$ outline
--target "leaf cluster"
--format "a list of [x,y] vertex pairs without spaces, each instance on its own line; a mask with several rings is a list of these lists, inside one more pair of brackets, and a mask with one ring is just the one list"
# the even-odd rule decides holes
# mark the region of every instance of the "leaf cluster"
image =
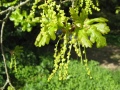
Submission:
[[[46,45],[44,44],[49,44],[50,40],[50,39],[55,40],[56,38],[56,33],[59,29],[63,32],[62,33],[61,35],[58,35],[59,40],[57,44],[56,43],[54,58],[55,58],[54,62],[54,66],[55,68],[49,78],[50,80],[59,68],[60,71],[59,72],[61,78],[65,78],[67,75],[66,67],[67,69],[71,50],[72,46],[75,48],[75,51],[80,58],[81,56],[81,61],[82,59],[82,54],[80,49],[80,45],[82,45],[82,47],[86,48],[90,47],[90,49],[95,42],[98,48],[101,47],[106,46],[106,40],[104,36],[102,36],[106,34],[110,31],[109,28],[106,23],[108,20],[102,17],[98,18],[89,19],[88,16],[89,13],[92,13],[91,8],[91,7],[96,10],[98,11],[99,9],[94,5],[92,1],[88,0],[82,1],[84,0],[81,0],[80,5],[76,4],[76,3],[78,0],[70,2],[72,3],[71,7],[69,7],[70,17],[65,16],[65,14],[64,10],[61,9],[61,6],[54,1],[53,0],[49,0],[45,1],[42,5],[38,0],[35,0],[28,16],[27,12],[24,10],[16,9],[12,14],[10,18],[10,20],[14,21],[16,27],[17,26],[20,24],[21,24],[23,30],[31,31],[32,27],[36,25],[36,23],[40,23],[41,28],[40,32],[37,37],[35,43],[35,45],[39,47],[44,46]],[[63,40],[63,43],[60,52],[57,49],[58,44],[60,40]],[[35,14],[36,9],[41,10],[40,17],[36,17]],[[72,23],[67,22],[70,18],[72,21]],[[67,53],[67,58],[65,58],[65,54]],[[82,6],[81,13],[79,8],[81,8]],[[83,5],[85,2],[85,8]],[[69,47],[68,49],[68,53],[67,51],[67,47]],[[76,7],[74,6],[75,4],[76,6]]]
[[116,78],[120,75],[119,74],[120,71],[115,71],[115,72],[107,70],[108,69],[104,69],[98,66],[99,63],[94,61],[92,61],[88,62],[89,66],[90,70],[91,68],[92,76],[94,77],[93,79],[89,79],[86,74],[87,73],[82,71],[85,70],[86,72],[86,70],[83,64],[80,64],[80,62],[75,60],[72,60],[69,65],[69,66],[68,72],[69,74],[66,80],[62,81],[58,80],[58,76],[57,78],[58,73],[54,76],[50,82],[47,82],[47,78],[46,75],[45,75],[41,77],[40,78],[40,73],[38,76],[32,77],[32,79],[35,79],[29,82],[27,79],[25,86],[23,88],[21,87],[23,90],[31,89],[36,90],[36,89],[53,90],[61,89],[64,90],[70,90],[72,89],[77,90],[84,89],[82,90],[87,89],[88,89],[95,90],[93,89],[103,90],[103,89],[107,90],[111,89],[109,90],[114,90],[119,89],[120,85],[118,84],[120,83],[118,78]]
[[[54,64],[54,68],[49,78],[50,80],[54,74],[59,70],[59,74],[60,80],[64,80],[66,79],[68,75],[68,70],[67,72],[69,60],[72,47],[76,50],[75,51],[77,54],[81,59],[82,61],[82,51],[80,47],[80,45],[85,48],[92,47],[95,42],[98,48],[101,47],[106,46],[106,38],[104,37],[105,33],[106,35],[110,30],[106,23],[108,20],[102,17],[90,19],[88,17],[89,14],[92,14],[92,9],[99,11],[99,9],[98,7],[94,5],[93,0],[74,0],[70,2],[72,3],[71,6],[70,5],[69,10],[70,16],[65,16],[65,12],[60,8],[62,7],[61,4],[56,3],[56,1],[52,0],[44,0],[46,1],[35,0],[32,4],[32,6],[29,11],[23,9],[19,7],[14,11],[12,12],[10,17],[8,18],[12,21],[14,21],[14,23],[15,27],[20,26],[22,27],[22,31],[26,31],[30,32],[32,29],[34,25],[35,27],[38,23],[40,26],[40,32],[36,38],[34,45],[38,47],[44,46],[47,44],[49,44],[50,40],[56,40],[56,37],[58,37],[58,41],[56,45],[55,46],[55,50],[54,59],[55,57]],[[22,48],[15,48],[16,54],[13,58],[12,61],[14,61],[14,65],[16,66],[15,57],[18,56],[19,56],[19,52],[23,52],[20,49]],[[85,61],[84,62],[87,69],[87,72],[90,77],[90,71],[88,67],[87,66],[87,62],[86,53],[84,49],[84,51]],[[18,0],[13,0],[15,1],[11,4],[3,5],[7,7],[14,5],[15,5]],[[63,41],[61,46],[59,51],[58,48],[59,41]],[[57,35],[58,30],[61,30],[61,34]],[[73,21],[70,24],[69,20]],[[37,11],[37,16],[36,14]]]

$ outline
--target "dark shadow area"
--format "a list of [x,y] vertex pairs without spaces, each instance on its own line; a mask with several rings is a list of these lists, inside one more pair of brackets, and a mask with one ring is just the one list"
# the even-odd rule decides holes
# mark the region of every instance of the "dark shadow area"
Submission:
[[118,47],[113,45],[109,45],[103,48],[98,48],[94,47],[90,49],[87,49],[87,56],[89,60],[95,60],[99,62],[101,62],[99,63],[107,68],[114,68],[112,69],[120,67],[120,47]]

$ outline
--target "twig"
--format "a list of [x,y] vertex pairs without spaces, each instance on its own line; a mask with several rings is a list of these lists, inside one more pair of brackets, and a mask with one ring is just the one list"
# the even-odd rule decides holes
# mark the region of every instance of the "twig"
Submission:
[[4,63],[5,71],[7,79],[4,85],[1,89],[2,90],[4,90],[7,84],[8,84],[12,87],[14,88],[11,83],[9,77],[8,71],[6,63],[6,60],[3,47],[3,33],[5,25],[6,22],[9,17],[9,16],[11,12],[10,10],[6,15],[6,18],[5,16],[3,23],[2,21],[1,34],[0,40],[1,38],[0,42],[1,40],[0,44],[1,42],[1,50]]
[[24,5],[30,1],[31,0],[26,0],[25,2],[21,2],[20,4],[16,6],[12,6],[5,10],[0,12],[0,16],[1,15],[8,12],[12,10],[12,11],[15,10],[15,9],[20,7]]

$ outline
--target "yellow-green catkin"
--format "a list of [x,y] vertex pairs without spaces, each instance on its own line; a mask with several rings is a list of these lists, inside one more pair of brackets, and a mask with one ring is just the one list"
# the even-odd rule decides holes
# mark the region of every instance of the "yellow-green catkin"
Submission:
[[84,0],[79,0],[80,7],[83,7],[83,4]]
[[64,40],[63,45],[60,52],[61,56],[61,62],[59,66],[59,71],[60,69],[59,74],[59,80],[64,80],[66,77],[66,73],[65,75],[66,71],[65,69],[66,67],[65,66],[66,62],[65,64],[66,58],[64,57],[67,50],[67,47],[68,41],[66,33],[63,38]]
[[50,81],[55,73],[57,72],[59,66],[58,65],[59,61],[60,63],[60,53],[58,52],[58,48],[57,48],[59,43],[60,39],[59,39],[55,46],[54,52],[55,50],[54,56],[55,60],[54,58],[54,68],[52,72],[48,78],[48,81]]
[[37,7],[37,5],[40,1],[39,0],[35,0],[35,1],[32,6],[30,11],[30,15],[28,16],[33,17],[35,15],[35,11]]
[[92,78],[91,72],[88,66],[88,60],[86,56],[85,46],[84,49],[83,53],[85,56],[85,58],[84,63],[87,74],[90,78],[91,80]]
[[[95,11],[99,11],[101,10],[97,7],[99,6],[98,0],[96,0],[96,6],[93,2],[93,0],[78,0],[79,2],[79,6],[85,9],[86,13],[92,14],[92,9],[97,10]],[[85,4],[85,6],[82,5]]]
[[91,80],[92,78],[91,72],[88,66],[88,60],[86,59],[85,58],[84,63],[87,74],[88,75]]
[[70,40],[68,44],[68,49],[69,49],[67,53],[67,59],[65,64],[64,62],[63,72],[64,70],[63,77],[62,79],[65,80],[67,78],[68,74],[68,67],[70,60],[71,53],[70,55],[72,47],[72,44]]
[[78,56],[79,57],[81,57],[81,53],[78,41],[76,38],[76,34],[74,33],[72,37],[71,43],[72,43],[76,53]]
[[68,74],[68,68],[69,60],[68,62],[64,64],[64,68],[63,79],[64,80],[67,78]]
[[49,75],[48,81],[50,81],[53,76],[57,71],[59,68],[59,80],[63,80],[65,78],[65,74],[63,74],[67,72],[63,70],[66,68],[65,61],[66,61],[65,54],[67,50],[67,44],[68,42],[67,35],[64,35],[63,40],[64,40],[62,48],[61,48],[59,53],[57,46],[58,47],[59,40],[55,46],[55,47],[54,51],[55,49],[54,58],[55,58],[54,63],[54,69],[50,76]]

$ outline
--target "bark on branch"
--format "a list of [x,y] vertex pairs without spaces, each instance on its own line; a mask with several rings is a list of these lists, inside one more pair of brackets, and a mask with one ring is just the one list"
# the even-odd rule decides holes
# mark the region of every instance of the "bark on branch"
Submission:
[[0,15],[2,15],[10,11],[12,11],[28,3],[30,0],[26,0],[25,2],[22,2],[18,5],[9,7],[9,8],[5,10],[0,12]]
[[1,51],[3,59],[5,71],[7,79],[4,85],[1,89],[2,90],[4,90],[7,84],[8,84],[12,87],[14,88],[11,83],[10,80],[7,67],[6,63],[5,52],[4,54],[3,43],[3,33],[5,25],[6,22],[9,17],[9,16],[11,12],[10,10],[6,15],[6,18],[5,16],[3,23],[2,21],[1,34],[1,38],[0,36],[1,40],[0,39],[1,43],[0,41],[1,45]]

